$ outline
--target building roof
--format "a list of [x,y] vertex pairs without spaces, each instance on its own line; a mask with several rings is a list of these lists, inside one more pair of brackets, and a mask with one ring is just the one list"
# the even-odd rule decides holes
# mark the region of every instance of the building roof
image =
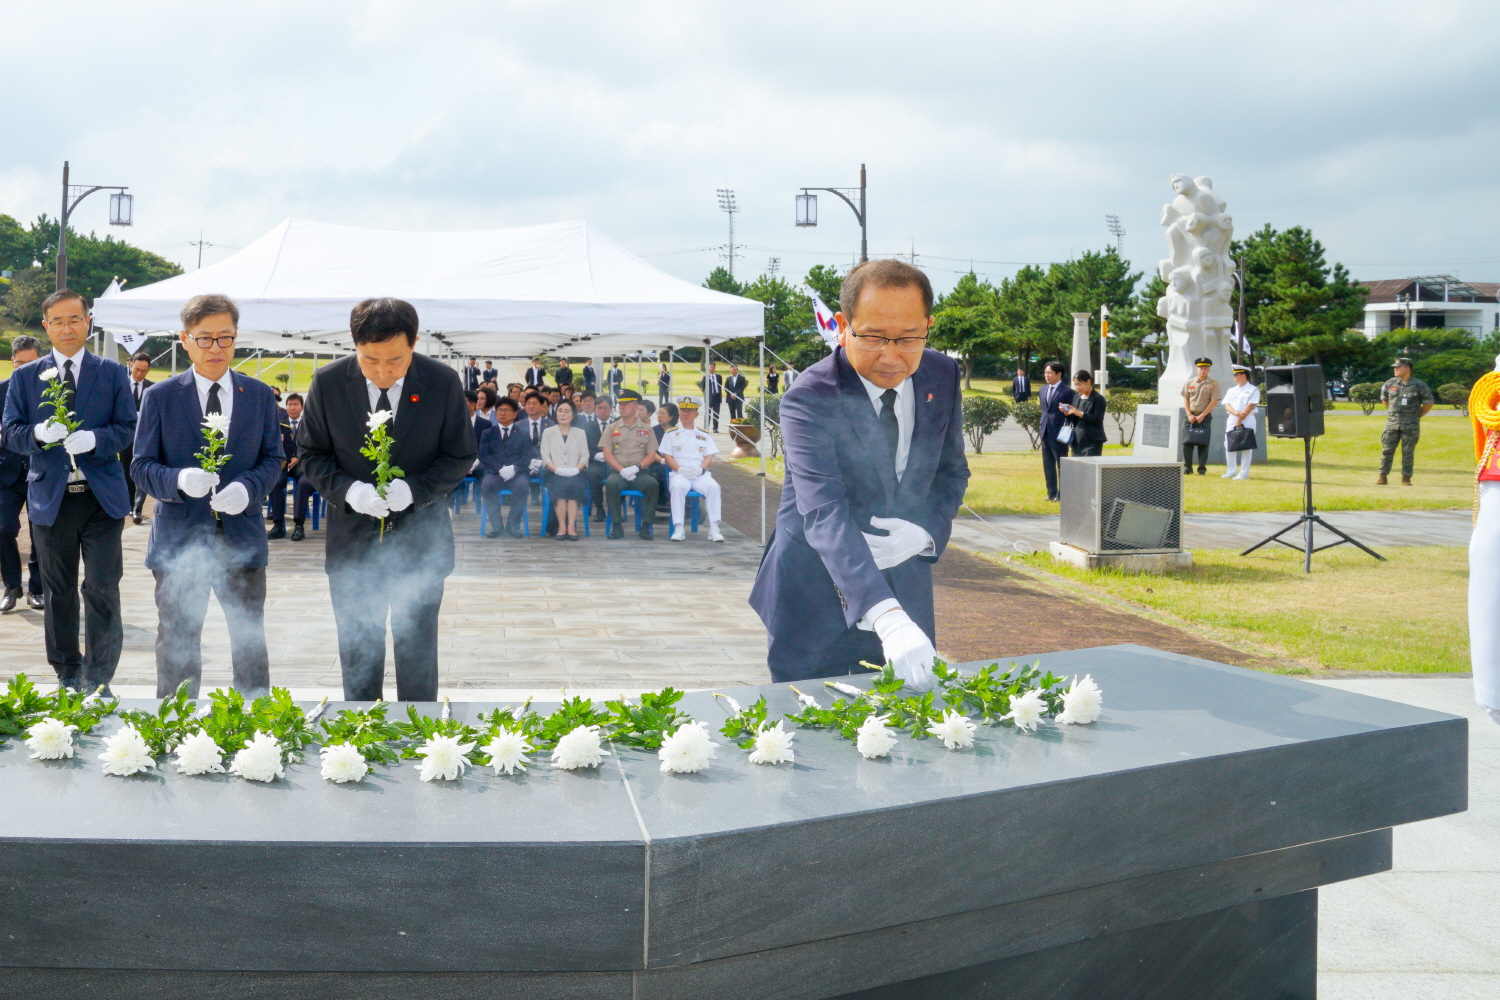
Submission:
[[1441,304],[1446,299],[1450,302],[1495,302],[1500,291],[1500,283],[1465,282],[1451,275],[1432,275],[1358,282],[1368,289],[1367,304],[1396,302],[1402,294],[1422,303]]

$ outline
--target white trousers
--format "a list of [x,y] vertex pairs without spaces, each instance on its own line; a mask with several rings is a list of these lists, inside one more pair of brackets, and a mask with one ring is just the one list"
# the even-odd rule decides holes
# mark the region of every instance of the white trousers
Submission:
[[721,487],[713,478],[711,472],[706,471],[694,479],[689,479],[676,470],[669,474],[668,486],[672,521],[674,525],[685,525],[685,516],[686,496],[690,490],[703,494],[708,522],[712,528],[719,523],[721,515]]
[[1250,468],[1254,454],[1254,450],[1244,450],[1242,451],[1226,451],[1226,465],[1228,473],[1234,476],[1248,478]]
[[1468,609],[1472,670],[1477,702],[1500,723],[1500,482],[1480,482],[1480,505],[1469,548],[1469,576]]

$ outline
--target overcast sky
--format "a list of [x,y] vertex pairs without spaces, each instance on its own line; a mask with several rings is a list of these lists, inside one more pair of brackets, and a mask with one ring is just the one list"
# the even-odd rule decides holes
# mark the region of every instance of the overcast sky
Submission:
[[[970,266],[992,278],[1106,245],[1105,214],[1121,216],[1126,256],[1148,270],[1166,249],[1157,219],[1173,172],[1210,176],[1244,234],[1263,225],[1306,225],[1361,279],[1437,272],[1500,282],[1500,35],[1493,2],[1113,2],[674,2],[136,3],[56,1],[5,5],[5,100],[0,105],[0,212],[25,220],[58,211],[62,160],[80,183],[128,184],[136,196],[136,227],[115,233],[193,268],[200,229],[211,244],[203,261],[219,260],[289,216],[374,227],[460,231],[586,218],[656,265],[696,283],[718,262],[727,229],[714,189],[737,192],[738,275],[761,273],[772,256],[797,277],[814,263],[848,264],[859,243],[853,213],[825,194],[818,229],[793,226],[793,198],[800,186],[853,186],[868,163],[871,255],[912,252],[944,287]],[[106,233],[108,198],[97,193],[78,210],[74,227]]]

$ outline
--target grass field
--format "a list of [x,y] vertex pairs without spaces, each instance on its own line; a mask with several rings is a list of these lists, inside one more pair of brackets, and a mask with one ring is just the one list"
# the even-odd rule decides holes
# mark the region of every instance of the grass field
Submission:
[[1195,550],[1192,571],[1163,576],[1077,570],[1039,554],[1011,559],[1054,580],[1066,580],[1086,591],[1126,601],[1164,620],[1238,648],[1265,652],[1314,670],[1346,670],[1438,673],[1470,670],[1466,622],[1467,552],[1459,547],[1388,547],[1384,564],[1353,550],[1333,550],[1317,555],[1311,575],[1302,572],[1301,553],[1288,550],[1262,551],[1245,558],[1231,550]]

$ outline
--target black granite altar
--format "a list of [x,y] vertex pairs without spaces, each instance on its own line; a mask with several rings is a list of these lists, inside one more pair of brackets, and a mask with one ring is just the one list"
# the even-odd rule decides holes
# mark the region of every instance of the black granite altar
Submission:
[[[698,775],[663,775],[654,756],[622,749],[594,772],[556,772],[543,762],[519,778],[472,770],[457,783],[421,783],[409,761],[349,787],[320,780],[314,758],[265,786],[226,776],[103,776],[95,757],[114,719],[70,762],[35,762],[12,740],[0,752],[0,995],[159,997],[164,984],[203,997],[264,997],[337,996],[735,998],[1084,996],[1098,977],[1126,991],[1129,967],[1153,980],[1224,984],[1198,996],[1310,996],[1315,887],[1389,868],[1390,827],[1466,808],[1466,721],[1408,706],[1133,645],[1043,655],[1057,673],[1092,673],[1105,692],[1105,716],[1087,728],[1045,724],[1034,734],[981,726],[971,752],[903,737],[890,758],[868,761],[830,733],[799,732],[796,766],[756,767],[726,740],[713,767]],[[729,692],[743,703],[765,693],[775,716],[797,707],[785,684]],[[716,728],[726,711],[707,692],[686,697],[685,709]],[[1081,970],[1051,992],[1003,992],[1015,983],[1059,980],[1056,969]],[[457,703],[468,716],[489,706]]]

